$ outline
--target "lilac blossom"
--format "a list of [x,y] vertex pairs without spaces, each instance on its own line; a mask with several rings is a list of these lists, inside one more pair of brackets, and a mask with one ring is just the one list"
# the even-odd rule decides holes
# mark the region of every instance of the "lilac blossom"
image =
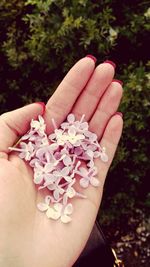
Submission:
[[77,130],[73,127],[69,127],[71,128],[68,130],[67,142],[68,141],[73,145],[76,147],[76,146],[80,146],[82,141],[86,138],[85,137],[83,134],[78,134]]
[[42,138],[40,137],[46,136],[45,132],[46,128],[46,125],[42,116],[39,115],[38,118],[38,120],[33,120],[32,118],[31,122],[30,126],[31,126],[30,130],[25,135],[21,137],[21,140],[25,140],[36,141],[36,140]]
[[69,185],[68,183],[67,189],[66,187],[65,194],[63,196],[63,204],[66,205],[68,201],[69,197],[70,199],[75,197],[86,198],[86,196],[76,191],[75,190],[73,187],[74,183],[75,185],[76,180],[75,177]]
[[59,171],[56,171],[52,173],[57,177],[65,179],[65,181],[70,182],[72,181],[72,179],[69,174],[70,172],[70,168],[69,167],[65,167],[63,168]]
[[85,167],[80,167],[78,172],[76,173],[81,176],[80,180],[80,184],[83,188],[87,188],[89,185],[90,184],[96,187],[99,186],[99,181],[95,176],[97,173],[97,168],[95,167],[89,169],[83,168]]
[[100,155],[101,160],[104,162],[108,162],[108,157],[106,153],[106,148],[104,146],[102,149],[102,153]]
[[58,200],[60,197],[60,195],[63,195],[65,191],[63,188],[63,184],[60,184],[60,182],[61,178],[58,178],[54,181],[56,182],[50,183],[52,184],[47,185],[47,188],[51,191],[53,191],[53,196],[55,200]]
[[49,208],[47,211],[47,217],[52,219],[57,220],[60,218],[61,222],[66,223],[70,222],[72,220],[70,216],[68,215],[71,215],[73,211],[73,207],[71,203],[68,204],[64,206],[62,203],[58,203],[54,204],[53,208]]
[[[95,159],[98,158],[104,162],[108,162],[108,158],[105,147],[101,147],[98,142],[96,134],[90,131],[88,123],[84,120],[85,116],[84,114],[80,120],[76,120],[74,114],[69,114],[66,121],[61,124],[59,130],[54,119],[51,120],[55,131],[48,136],[46,132],[46,125],[43,118],[39,115],[38,120],[31,120],[30,129],[25,135],[21,137],[21,141],[14,147],[8,148],[12,151],[15,151],[19,153],[19,157],[29,162],[29,165],[33,168],[34,172],[33,182],[37,185],[39,190],[46,189],[51,193],[45,197],[44,203],[40,202],[37,206],[40,211],[45,211],[48,218],[56,220],[60,219],[62,223],[67,223],[71,221],[71,215],[73,211],[73,207],[70,202],[74,197],[87,198],[83,193],[77,192],[74,187],[78,178],[81,187],[86,188],[90,185],[95,187],[99,186],[99,181],[96,176],[97,174],[97,169],[95,166]],[[85,167],[81,167],[83,163]]]
[[38,118],[38,122],[37,120],[33,120],[32,118],[31,125],[31,129],[37,133],[41,136],[45,135],[46,125],[42,116],[39,115]]
[[37,207],[40,211],[44,211],[48,210],[50,203],[51,202],[53,202],[53,200],[51,196],[47,195],[45,198],[44,203],[43,202],[39,202],[37,205]]
[[31,142],[28,143],[22,142],[19,143],[20,147],[20,148],[13,147],[9,147],[9,150],[13,151],[20,152],[19,155],[19,157],[26,160],[26,161],[30,161],[33,156],[34,156],[35,152],[35,145]]
[[[34,173],[34,183],[36,184],[40,184],[44,181],[46,181],[50,176],[51,178],[51,173],[55,168],[55,166],[51,163],[47,163],[43,166],[42,166],[38,163],[35,164]],[[54,180],[55,182],[55,179]]]
[[36,151],[36,156],[39,160],[40,159],[41,162],[45,161],[45,163],[47,162],[51,162],[55,163],[53,162],[57,161],[54,156],[55,149],[56,151],[58,147],[58,145],[56,144],[50,144],[50,145],[48,144],[47,146],[43,146]]

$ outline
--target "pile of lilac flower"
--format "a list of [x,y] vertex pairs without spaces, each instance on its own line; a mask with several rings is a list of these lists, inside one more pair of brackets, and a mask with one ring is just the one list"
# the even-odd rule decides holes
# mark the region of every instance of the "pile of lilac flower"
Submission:
[[48,136],[46,133],[46,126],[43,117],[39,116],[37,121],[32,119],[28,133],[21,137],[18,147],[9,147],[10,151],[19,151],[19,157],[29,162],[29,165],[34,169],[34,183],[39,186],[39,190],[46,188],[49,190],[49,195],[46,196],[44,203],[38,203],[37,207],[41,211],[45,211],[48,218],[56,220],[60,218],[63,223],[67,223],[71,221],[71,215],[73,211],[73,206],[70,201],[74,197],[86,198],[86,196],[81,193],[76,191],[74,185],[78,182],[82,188],[86,188],[90,185],[95,187],[99,186],[99,181],[96,177],[97,173],[97,169],[94,163],[94,158],[100,158],[103,162],[108,162],[108,156],[106,155],[105,148],[100,146],[97,140],[97,135],[89,131],[89,127],[88,123],[84,121],[84,114],[80,120],[76,122],[74,114],[69,114],[66,122],[63,122],[58,129],[54,120],[52,120],[54,128],[54,132]]

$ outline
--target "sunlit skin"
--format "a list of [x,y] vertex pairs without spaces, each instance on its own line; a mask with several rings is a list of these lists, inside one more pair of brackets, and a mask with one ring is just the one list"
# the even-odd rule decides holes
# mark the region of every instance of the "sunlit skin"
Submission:
[[[108,63],[99,64],[95,69],[95,63],[91,58],[85,57],[77,62],[68,73],[46,105],[46,109],[44,115],[42,106],[36,103],[28,105],[17,110],[6,113],[0,116],[0,217],[0,267],[7,267],[11,266],[20,267],[69,267],[73,265],[83,249],[87,241],[95,221],[101,200],[105,178],[113,158],[121,135],[123,123],[122,117],[116,113],[122,97],[122,86],[117,82],[113,82],[114,73],[114,69],[112,65]],[[73,199],[74,210],[71,223],[65,225],[59,221],[54,221],[50,220],[42,213],[37,208],[37,203],[43,199],[43,191],[38,191],[33,181],[33,175],[32,171],[26,163],[17,156],[17,153],[10,153],[8,147],[13,145],[17,142],[18,138],[27,132],[32,117],[36,119],[38,115],[43,115],[46,121],[48,134],[53,130],[51,119],[54,118],[58,126],[63,122],[69,113],[74,113],[78,119],[83,113],[90,126],[90,130],[96,133],[101,145],[106,147],[109,158],[107,164],[97,159],[95,163],[99,171],[98,177],[100,182],[100,187],[96,188],[89,187],[85,190],[88,198],[83,200],[79,199]]]

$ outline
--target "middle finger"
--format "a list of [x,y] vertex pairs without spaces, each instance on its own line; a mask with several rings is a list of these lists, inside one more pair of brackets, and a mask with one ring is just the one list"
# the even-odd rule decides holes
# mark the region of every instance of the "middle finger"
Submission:
[[95,69],[93,74],[83,91],[78,98],[72,110],[72,113],[74,113],[77,119],[80,119],[83,114],[85,114],[85,117],[86,121],[90,120],[100,100],[100,99],[105,91],[112,80],[114,75],[114,67],[109,63],[105,63],[105,62],[101,64]]

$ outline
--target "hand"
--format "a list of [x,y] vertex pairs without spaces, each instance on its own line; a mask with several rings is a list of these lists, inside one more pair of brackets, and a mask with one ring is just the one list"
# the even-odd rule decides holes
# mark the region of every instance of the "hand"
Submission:
[[37,203],[41,201],[43,191],[37,191],[33,182],[33,175],[29,166],[14,153],[9,153],[8,147],[14,145],[18,138],[27,132],[31,119],[43,113],[42,106],[36,103],[28,105],[22,108],[4,114],[0,116],[0,216],[0,267],[57,267],[71,267],[79,256],[87,241],[94,224],[101,200],[105,178],[113,158],[121,135],[123,122],[122,118],[119,114],[115,114],[118,108],[122,95],[122,86],[117,82],[113,81],[114,69],[112,65],[108,63],[101,64],[95,68],[95,63],[91,58],[85,57],[77,62],[68,73],[46,105],[44,116],[47,123],[47,128],[49,132],[53,130],[50,118],[54,118],[58,125],[66,118],[67,114],[71,112],[75,114],[78,119],[84,113],[90,126],[90,130],[96,133],[101,144],[105,146],[110,160],[106,164],[99,160],[95,161],[99,171],[100,188],[95,188],[89,187],[85,192],[88,198],[84,200],[78,199],[74,199],[74,212],[72,216],[72,222],[66,225],[58,221],[53,221],[49,219],[37,209]]

